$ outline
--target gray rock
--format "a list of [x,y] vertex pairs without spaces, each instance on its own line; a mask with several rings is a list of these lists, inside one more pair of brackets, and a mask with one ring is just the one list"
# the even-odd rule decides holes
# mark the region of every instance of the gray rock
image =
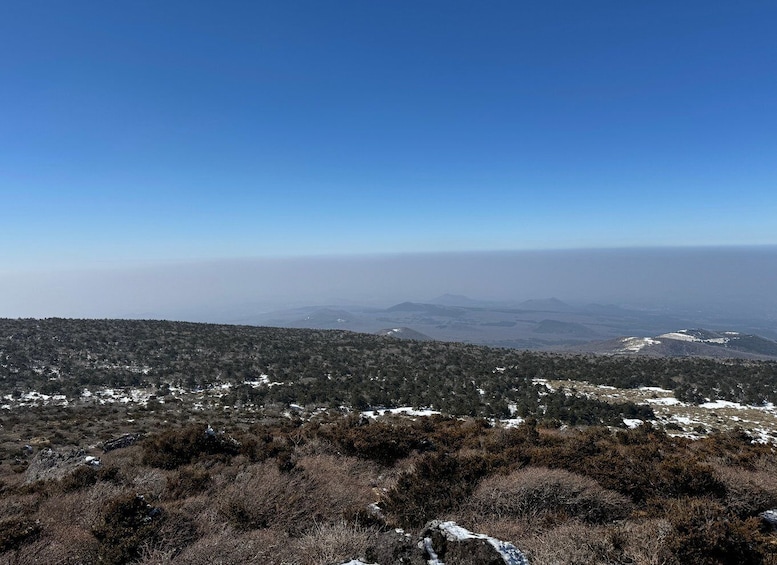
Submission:
[[58,449],[46,448],[38,452],[32,460],[25,472],[25,483],[29,484],[37,481],[61,479],[72,472],[77,468],[83,466],[99,466],[99,460],[87,454],[82,448],[62,448]]
[[108,452],[117,449],[129,447],[134,444],[144,436],[140,433],[135,433],[133,434],[125,434],[117,438],[104,442],[102,446],[103,452]]
[[528,559],[512,544],[483,534],[474,533],[452,522],[436,521],[429,522],[422,533],[419,547],[424,552],[428,565],[529,565]]

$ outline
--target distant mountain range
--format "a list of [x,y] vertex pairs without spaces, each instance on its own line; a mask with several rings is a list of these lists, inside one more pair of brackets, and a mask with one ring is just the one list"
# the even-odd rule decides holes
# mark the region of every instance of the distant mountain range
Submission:
[[[698,355],[718,357],[777,357],[777,326],[757,320],[723,319],[712,313],[699,312],[683,313],[643,310],[615,305],[597,304],[573,305],[556,298],[536,299],[513,303],[482,301],[459,295],[447,294],[426,302],[404,302],[385,308],[354,306],[313,306],[272,312],[235,321],[246,324],[295,328],[342,329],[367,333],[375,333],[408,339],[429,339],[525,349],[616,354],[639,354],[675,356]],[[706,330],[677,330],[702,327]]]

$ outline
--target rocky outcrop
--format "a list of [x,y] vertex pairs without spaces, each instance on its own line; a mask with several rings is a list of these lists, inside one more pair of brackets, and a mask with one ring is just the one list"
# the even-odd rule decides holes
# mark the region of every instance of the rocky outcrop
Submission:
[[108,452],[114,450],[128,447],[134,444],[144,436],[140,433],[128,433],[114,439],[103,442],[102,447],[103,452]]
[[760,514],[760,516],[773,530],[777,530],[777,509],[771,509],[773,510],[768,510]]
[[483,534],[474,533],[450,521],[439,521],[435,520],[428,524],[421,535],[422,539],[419,545],[424,552],[428,565],[529,565],[527,558],[513,545]]
[[25,472],[25,483],[30,483],[42,480],[49,480],[60,479],[69,474],[78,467],[85,466],[100,467],[100,460],[93,456],[88,455],[85,450],[77,448],[69,448],[55,449],[47,448],[38,452],[30,463]]
[[420,541],[415,544],[409,536],[400,530],[385,532],[376,547],[369,548],[367,561],[355,559],[341,565],[385,565],[397,563],[412,565],[529,565],[529,561],[514,545],[483,534],[473,533],[451,521],[442,521],[436,520],[427,524],[422,532]]

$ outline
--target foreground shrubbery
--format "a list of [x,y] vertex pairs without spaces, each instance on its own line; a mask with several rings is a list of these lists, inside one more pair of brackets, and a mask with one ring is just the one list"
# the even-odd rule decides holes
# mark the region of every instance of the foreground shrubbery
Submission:
[[[79,468],[56,480],[24,484],[24,474],[6,474],[0,509],[0,563],[237,563],[246,562],[319,564],[343,562],[355,557],[389,563],[415,549],[413,534],[431,518],[453,519],[470,529],[513,541],[534,563],[743,564],[777,563],[777,537],[757,515],[777,505],[777,455],[771,446],[754,444],[741,432],[694,441],[670,437],[649,425],[615,433],[603,427],[582,430],[541,428],[533,421],[508,430],[481,420],[463,420],[441,417],[373,420],[324,414],[310,422],[284,420],[215,431],[204,423],[163,428],[136,445],[103,454],[101,470]],[[404,545],[386,541],[396,526],[412,535]]]

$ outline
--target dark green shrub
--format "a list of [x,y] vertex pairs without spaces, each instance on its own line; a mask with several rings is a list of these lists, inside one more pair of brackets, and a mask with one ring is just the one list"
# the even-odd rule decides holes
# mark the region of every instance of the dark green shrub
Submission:
[[36,521],[24,518],[13,518],[0,521],[0,552],[17,549],[23,545],[32,541],[37,538],[41,530],[40,524]]
[[100,561],[111,564],[123,564],[139,556],[140,549],[143,543],[152,540],[161,520],[161,510],[152,507],[139,495],[128,494],[118,497],[107,502],[102,511],[99,524],[93,529],[93,533],[100,543],[98,553]]
[[475,455],[452,455],[444,453],[432,453],[421,456],[410,469],[402,474],[394,487],[389,490],[384,501],[385,509],[404,527],[417,527],[434,518],[442,512],[455,507],[467,497],[474,490],[478,483],[492,468],[492,462],[486,457]]
[[189,467],[183,467],[174,475],[167,477],[166,494],[166,498],[174,500],[191,496],[201,493],[207,489],[211,480],[210,474],[206,470]]
[[191,425],[179,430],[169,430],[148,438],[143,443],[143,462],[149,465],[166,469],[173,469],[204,457],[226,460],[240,452],[240,443],[227,435],[215,433],[211,429],[201,425]]
[[71,473],[60,479],[59,484],[60,489],[64,492],[70,492],[82,489],[97,483],[99,477],[98,470],[90,466],[83,465],[74,469]]
[[759,565],[764,563],[760,543],[757,520],[742,521],[731,517],[726,513],[725,507],[713,500],[701,498],[684,498],[667,502],[666,514],[674,529],[667,542],[667,547],[678,563],[685,565]]

